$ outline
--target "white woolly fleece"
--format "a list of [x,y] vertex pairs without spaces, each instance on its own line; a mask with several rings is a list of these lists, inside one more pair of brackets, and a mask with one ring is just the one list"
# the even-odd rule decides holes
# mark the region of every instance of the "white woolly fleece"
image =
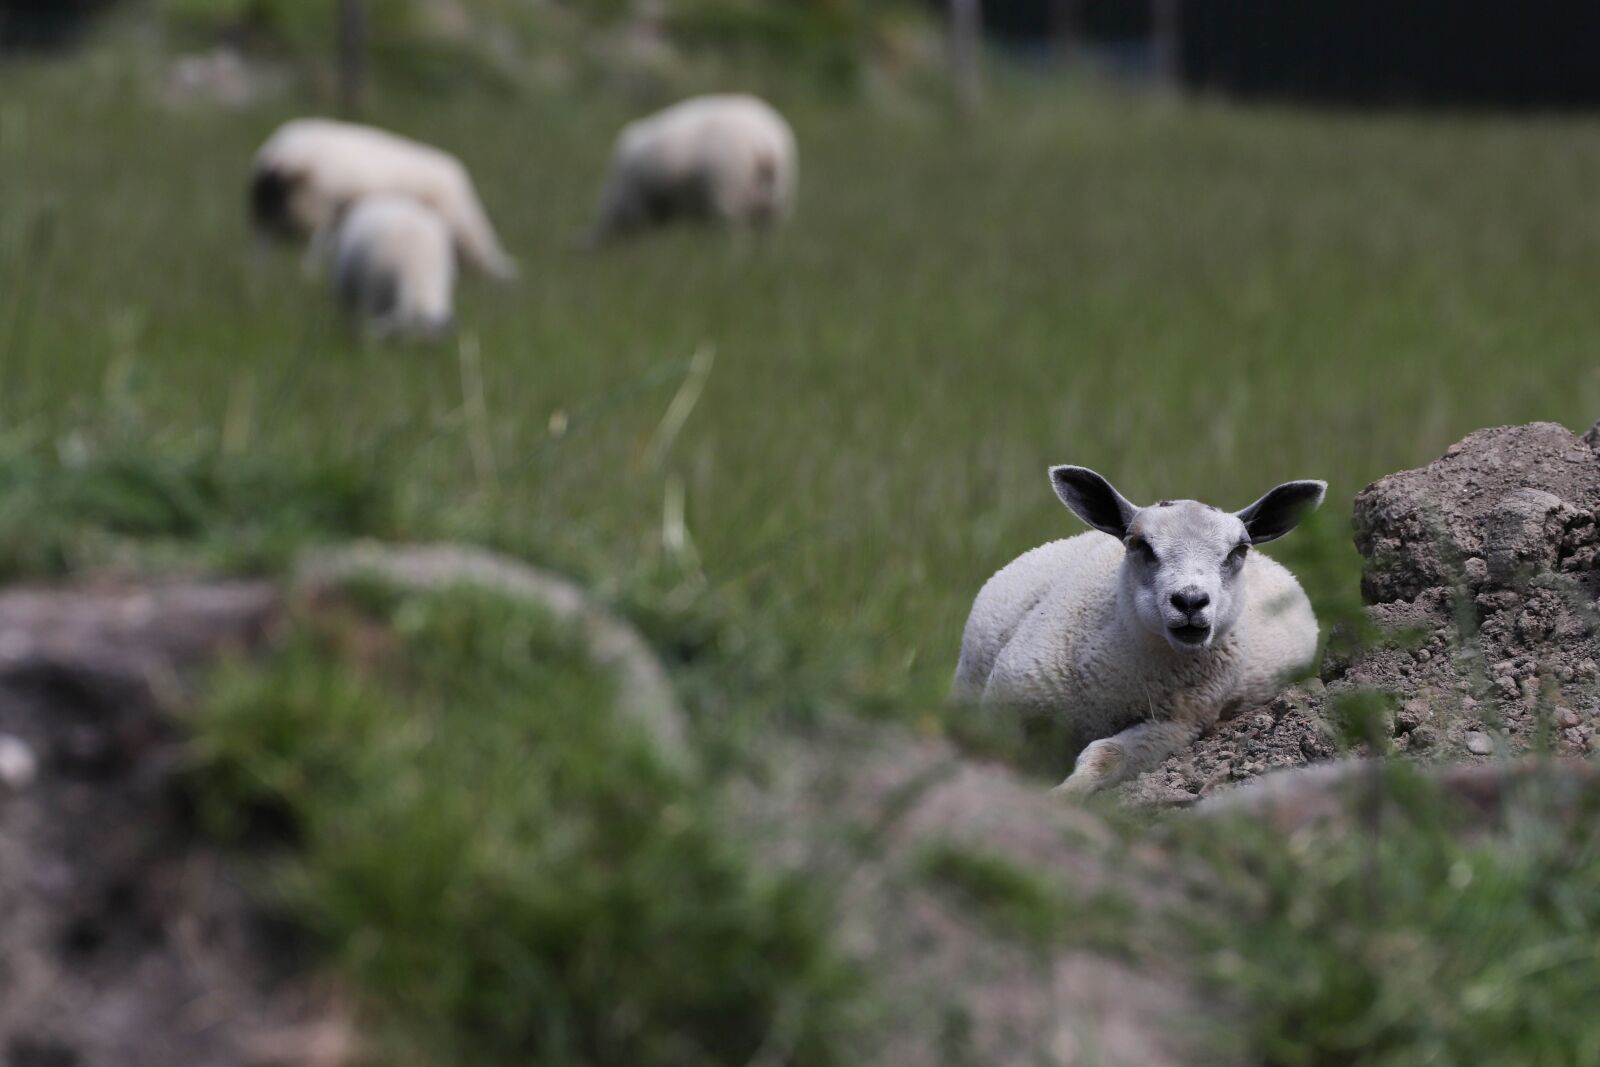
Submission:
[[618,137],[602,199],[597,227],[600,237],[675,217],[701,217],[724,223],[756,224],[780,221],[791,213],[798,177],[797,148],[792,130],[784,118],[768,104],[750,95],[730,94],[691,98],[627,125]]
[[1088,532],[1028,551],[992,577],[979,592],[966,625],[954,686],[956,698],[1061,721],[1082,740],[1107,738],[1141,722],[1182,722],[1195,736],[1222,716],[1272,699],[1288,675],[1307,667],[1315,655],[1319,631],[1309,600],[1290,571],[1254,550],[1249,554],[1242,573],[1246,601],[1237,623],[1204,651],[1179,651],[1134,619],[1119,599],[1119,571],[1127,549],[1114,537],[1100,532]]
[[428,207],[404,197],[379,194],[358,199],[341,220],[334,243],[334,288],[349,310],[362,315],[376,334],[438,337],[451,327],[455,268],[450,231],[444,221]]
[[516,263],[505,253],[482,206],[468,172],[458,159],[444,151],[373,127],[318,118],[306,118],[286,122],[259,148],[254,165],[255,174],[276,174],[291,186],[287,220],[304,236],[315,236],[335,225],[341,212],[358,198],[379,193],[401,194],[427,205],[446,222],[461,260],[494,277],[505,279],[517,276]]

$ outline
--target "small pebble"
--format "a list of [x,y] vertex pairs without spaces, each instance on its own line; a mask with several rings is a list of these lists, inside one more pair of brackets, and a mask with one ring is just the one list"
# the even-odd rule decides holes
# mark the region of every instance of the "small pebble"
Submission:
[[1564,707],[1555,708],[1554,718],[1557,725],[1562,728],[1571,728],[1579,725],[1581,718],[1575,710]]
[[14,792],[23,791],[33,783],[37,776],[37,760],[31,748],[22,740],[11,735],[0,734],[0,785]]
[[1480,755],[1487,755],[1493,752],[1493,743],[1487,734],[1477,731],[1471,731],[1464,736],[1464,743],[1469,752]]
[[1396,716],[1395,723],[1397,732],[1410,732],[1429,718],[1429,709],[1425,700],[1415,699],[1406,702]]

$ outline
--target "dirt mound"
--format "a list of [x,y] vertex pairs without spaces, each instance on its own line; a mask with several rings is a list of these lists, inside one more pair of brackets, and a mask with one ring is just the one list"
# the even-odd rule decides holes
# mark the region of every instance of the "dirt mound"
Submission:
[[[355,1042],[345,1013],[303,982],[309,966],[295,931],[262,909],[255,862],[214,845],[200,832],[179,779],[189,757],[173,710],[190,703],[190,677],[217,656],[261,649],[284,608],[284,590],[268,582],[147,581],[89,587],[0,592],[0,917],[0,1067],[166,1067],[183,1062],[218,1067],[326,1067],[346,1062]],[[303,557],[289,585],[296,602],[311,610],[333,587],[356,577],[377,577],[398,588],[421,591],[463,585],[492,588],[513,599],[535,602],[580,632],[596,663],[618,675],[620,707],[654,738],[664,756],[686,763],[689,758],[680,709],[665,673],[642,638],[568,581],[492,553],[456,546],[387,547],[363,544]]]
[[313,996],[287,977],[298,966],[294,939],[251,901],[243,873],[197,837],[175,781],[184,759],[181,739],[160,708],[183,692],[186,673],[221,650],[258,644],[277,607],[274,589],[255,582],[71,591],[20,591],[0,595],[0,890],[0,1061],[11,1067],[166,1067],[179,1063],[248,1067],[321,1061],[298,1035],[326,1033],[309,1019],[326,1017]]
[[1000,766],[969,759],[947,744],[868,724],[836,724],[821,733],[787,742],[770,756],[773,773],[734,804],[757,828],[756,839],[775,861],[838,885],[839,936],[845,951],[873,975],[886,1027],[870,1061],[889,1064],[1086,1065],[1149,1067],[1204,1062],[1202,1037],[1219,1013],[1172,963],[1129,958],[1133,926],[1152,927],[1163,909],[1172,907],[1169,859],[1159,847],[1127,851],[1111,828],[1086,807],[1056,804],[1040,784]]
[[1369,561],[1362,581],[1365,598],[1376,604],[1416,600],[1424,594],[1450,593],[1464,585],[1476,591],[1525,590],[1531,582],[1553,570],[1582,575],[1593,570],[1596,550],[1595,512],[1600,506],[1600,460],[1590,442],[1551,422],[1477,431],[1448,449],[1442,458],[1424,468],[1390,475],[1371,485],[1357,497],[1353,519],[1357,547]]
[[1329,658],[1319,681],[1290,690],[1271,704],[1222,724],[1192,749],[1124,788],[1129,799],[1151,802],[1186,801],[1272,770],[1327,759],[1337,750],[1336,737],[1365,693],[1385,694],[1365,704],[1380,709],[1383,744],[1427,760],[1479,763],[1499,754],[1529,750],[1542,738],[1558,754],[1581,755],[1600,747],[1600,645],[1596,598],[1600,593],[1600,425],[1581,438],[1555,423],[1537,423],[1475,431],[1428,466],[1384,477],[1357,496],[1353,516],[1356,545],[1366,559],[1363,582],[1369,617],[1388,637],[1350,659]]

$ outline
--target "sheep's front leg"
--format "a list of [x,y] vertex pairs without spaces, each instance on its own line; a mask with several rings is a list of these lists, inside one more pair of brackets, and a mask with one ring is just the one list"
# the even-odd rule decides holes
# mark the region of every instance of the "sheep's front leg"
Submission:
[[1129,728],[1112,737],[1094,741],[1080,753],[1070,776],[1052,791],[1052,795],[1063,797],[1082,797],[1120,783],[1154,767],[1174,753],[1192,744],[1202,734],[1204,723],[1196,721],[1147,721]]

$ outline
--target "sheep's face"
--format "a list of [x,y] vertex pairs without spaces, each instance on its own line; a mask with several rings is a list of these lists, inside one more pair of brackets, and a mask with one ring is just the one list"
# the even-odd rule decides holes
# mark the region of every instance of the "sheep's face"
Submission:
[[1241,519],[1199,501],[1164,501],[1138,511],[1123,540],[1127,551],[1121,569],[1122,595],[1141,624],[1179,650],[1202,650],[1234,626],[1244,602],[1245,562],[1252,541]]
[[1120,596],[1140,625],[1184,653],[1205,651],[1236,624],[1245,603],[1246,560],[1253,546],[1284,535],[1321,501],[1327,485],[1319,481],[1285,482],[1240,512],[1230,513],[1194,500],[1164,501],[1142,509],[1130,503],[1098,474],[1080,467],[1052,467],[1052,483],[1066,506],[1088,524],[1121,540],[1126,550],[1120,572]]

